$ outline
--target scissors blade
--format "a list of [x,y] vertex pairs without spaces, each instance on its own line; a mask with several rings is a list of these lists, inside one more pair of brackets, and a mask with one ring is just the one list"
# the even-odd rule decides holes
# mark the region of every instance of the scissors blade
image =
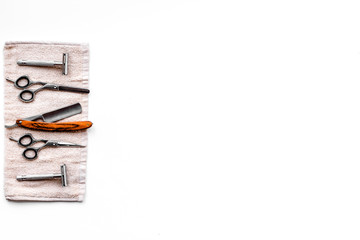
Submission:
[[58,147],[85,147],[85,146],[69,142],[58,141],[56,142]]
[[60,86],[62,85],[58,86],[58,90],[63,91],[71,92],[82,93],[90,93],[90,90],[89,89],[81,88],[72,87],[66,86]]

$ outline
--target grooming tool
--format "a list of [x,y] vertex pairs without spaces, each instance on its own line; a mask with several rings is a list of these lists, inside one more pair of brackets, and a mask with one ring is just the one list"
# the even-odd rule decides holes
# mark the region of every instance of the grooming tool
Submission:
[[[6,78],[6,80],[12,82],[16,88],[21,89],[25,89],[21,91],[19,95],[19,99],[24,102],[31,102],[34,100],[35,96],[36,93],[43,90],[47,90],[62,91],[78,93],[87,93],[87,95],[90,91],[88,89],[65,86],[59,85],[43,82],[37,81],[35,82],[30,80],[29,77],[24,75],[24,76],[19,77],[16,81]],[[43,86],[39,88],[34,90],[26,89],[30,86],[36,84],[43,85]]]
[[15,178],[19,181],[31,181],[44,180],[59,179],[60,177],[62,184],[62,186],[65,187],[67,186],[67,176],[66,165],[64,164],[60,166],[60,173],[45,174],[37,175],[19,175]]
[[[73,143],[51,140],[39,139],[35,139],[29,132],[21,137],[17,140],[11,137],[9,139],[18,143],[18,145],[22,147],[26,147],[22,155],[28,160],[33,160],[37,158],[38,154],[39,151],[46,147],[85,147],[85,146]],[[31,147],[30,146],[39,142],[43,142],[45,144],[37,148]]]
[[[50,131],[70,131],[81,130],[86,129],[92,126],[92,123],[89,121],[65,122],[57,123],[52,123],[72,116],[82,113],[82,109],[80,103],[77,103],[72,105],[59,109],[46,113],[16,120],[16,123],[13,125],[5,125],[6,128],[11,128],[20,126],[21,127],[37,130]],[[38,120],[41,119],[45,122],[40,122],[35,120]]]
[[62,61],[45,61],[27,60],[18,60],[17,63],[20,66],[30,66],[47,67],[54,67],[61,66],[63,75],[67,75],[68,73],[68,57],[69,59],[68,53],[63,53]]

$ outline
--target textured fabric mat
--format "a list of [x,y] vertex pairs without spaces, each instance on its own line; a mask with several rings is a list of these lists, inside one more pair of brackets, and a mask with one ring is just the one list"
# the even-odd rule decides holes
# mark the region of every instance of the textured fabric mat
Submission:
[[[24,103],[17,98],[20,92],[12,83],[5,80],[7,78],[14,80],[23,75],[28,75],[31,81],[39,81],[75,87],[89,88],[88,76],[89,54],[88,44],[47,43],[35,42],[7,42],[4,47],[4,81],[5,99],[4,114],[5,124],[10,125],[14,124],[16,119],[44,113],[79,102],[82,106],[82,113],[60,121],[60,122],[75,121],[88,121],[88,94],[44,90],[37,93],[33,102],[29,103]],[[71,142],[87,146],[87,131],[56,133],[30,130],[18,127],[12,129],[5,129],[5,150],[4,187],[6,199],[17,201],[82,201],[84,197],[85,187],[87,148],[45,148],[40,151],[37,159],[31,161],[23,158],[22,153],[26,148],[18,146],[16,142],[10,141],[9,136],[17,139],[26,133],[30,133],[37,139],[59,140]],[[15,176],[20,175],[36,174],[59,173],[61,164],[66,164],[67,168],[68,187],[61,187],[61,180],[31,181],[17,181]],[[62,53],[69,53],[68,75],[62,75],[62,70],[58,68],[23,66],[17,66],[17,60],[62,61]],[[41,87],[39,85],[34,85],[30,89]],[[35,148],[43,143],[37,143]]]

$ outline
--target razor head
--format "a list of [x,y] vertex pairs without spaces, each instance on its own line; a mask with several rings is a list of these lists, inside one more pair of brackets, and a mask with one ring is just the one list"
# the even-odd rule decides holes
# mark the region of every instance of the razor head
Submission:
[[68,73],[68,53],[63,53],[62,66],[63,75],[67,75]]
[[60,166],[61,170],[61,176],[62,186],[65,187],[67,186],[67,178],[66,165],[64,164]]

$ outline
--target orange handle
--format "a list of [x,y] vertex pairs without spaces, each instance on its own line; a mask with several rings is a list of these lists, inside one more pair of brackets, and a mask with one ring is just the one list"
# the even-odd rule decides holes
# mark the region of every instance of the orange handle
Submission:
[[60,123],[52,123],[33,121],[21,120],[17,120],[16,122],[18,126],[20,126],[26,128],[35,130],[48,131],[59,132],[68,131],[72,131],[83,130],[91,127],[92,126],[92,122],[88,121],[66,122]]

